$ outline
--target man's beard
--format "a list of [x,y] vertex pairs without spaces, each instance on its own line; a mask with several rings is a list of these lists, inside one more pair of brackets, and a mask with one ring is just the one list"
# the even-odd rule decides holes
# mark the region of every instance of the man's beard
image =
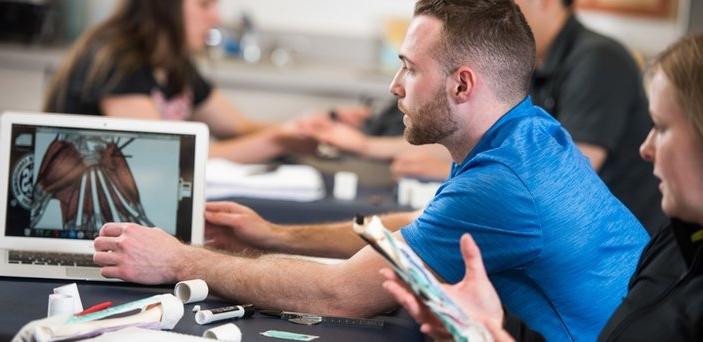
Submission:
[[[405,128],[404,133],[405,139],[411,144],[416,145],[431,144],[438,143],[458,130],[458,125],[452,116],[449,108],[448,101],[443,91],[439,90],[434,96],[435,100],[428,103],[417,109],[412,115],[408,115],[412,122],[411,126]],[[402,111],[407,113],[406,109]]]

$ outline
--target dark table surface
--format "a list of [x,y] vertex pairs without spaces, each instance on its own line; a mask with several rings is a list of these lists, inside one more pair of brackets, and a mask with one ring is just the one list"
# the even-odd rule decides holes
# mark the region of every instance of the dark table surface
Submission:
[[[269,330],[280,330],[310,335],[321,336],[317,341],[386,341],[390,340],[407,341],[423,341],[418,327],[402,310],[386,315],[376,317],[384,320],[384,326],[380,328],[349,327],[321,324],[311,326],[299,325],[257,313],[250,318],[237,320],[225,320],[202,326],[195,323],[192,308],[197,304],[203,309],[232,305],[216,297],[210,296],[205,302],[190,304],[185,305],[184,316],[172,331],[200,336],[208,329],[226,323],[233,322],[241,329],[244,341],[276,341],[259,333]],[[46,316],[48,297],[54,288],[69,283],[69,281],[10,278],[0,277],[0,308],[4,308],[0,318],[0,341],[9,341],[23,325],[32,320],[39,319]],[[119,283],[77,282],[84,308],[108,300],[117,305],[159,294],[172,293],[172,287],[151,287]]]
[[[351,220],[356,213],[366,215],[399,211],[411,209],[406,207],[400,207],[393,202],[393,188],[377,188],[373,189],[360,189],[356,200],[344,201],[328,198],[313,202],[297,202],[262,199],[240,198],[230,199],[255,209],[263,217],[276,223],[308,223],[343,220]],[[304,326],[257,314],[247,319],[233,321],[242,331],[244,341],[274,341],[275,339],[262,336],[258,333],[269,330],[280,330],[319,336],[318,341],[397,341],[420,341],[424,339],[418,327],[404,311],[400,310],[391,314],[377,317],[386,321],[383,328],[346,327],[322,324],[311,326]],[[10,340],[23,325],[32,320],[39,319],[46,316],[48,297],[54,288],[72,282],[64,281],[0,277],[0,308],[4,309],[0,317],[0,341]],[[109,300],[116,305],[158,294],[172,293],[173,287],[151,287],[122,283],[77,282],[84,307]],[[192,311],[193,304],[186,304],[184,316],[173,331],[200,336],[207,329],[230,321],[222,321],[202,326],[195,323]],[[205,302],[199,303],[203,309],[231,305],[231,304],[211,295]],[[328,178],[326,182],[330,187]]]

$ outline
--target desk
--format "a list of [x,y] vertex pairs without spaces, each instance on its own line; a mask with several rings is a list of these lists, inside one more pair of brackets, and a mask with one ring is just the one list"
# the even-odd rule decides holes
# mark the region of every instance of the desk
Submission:
[[[281,330],[319,336],[318,341],[386,341],[390,340],[409,341],[424,341],[419,328],[405,312],[399,311],[390,316],[383,316],[385,323],[384,328],[357,328],[328,325],[303,326],[271,317],[263,316],[257,313],[249,319],[233,321],[243,332],[243,341],[277,341],[274,339],[262,336],[258,333],[269,330]],[[21,327],[29,321],[46,317],[48,297],[53,288],[68,283],[67,281],[25,279],[0,277],[0,307],[3,311],[0,315],[0,340],[9,341]],[[88,306],[107,300],[111,301],[116,305],[162,293],[172,293],[173,287],[151,287],[127,284],[77,282],[83,305]],[[195,323],[192,308],[194,304],[186,304],[183,317],[174,329],[175,332],[201,336],[204,330],[232,321],[228,320],[202,326]],[[231,305],[211,295],[205,302],[199,304],[203,309]]]
[[[397,206],[392,199],[392,188],[376,188],[374,189],[360,189],[358,200],[350,201],[342,201],[329,198],[313,202],[298,202],[245,198],[235,198],[229,199],[251,207],[267,220],[279,223],[311,223],[328,221],[351,220],[355,213],[371,214],[411,210],[410,208]],[[339,341],[386,341],[390,340],[413,341],[424,341],[423,335],[419,332],[419,328],[403,310],[388,316],[384,316],[385,325],[382,329],[368,328],[355,328],[326,325],[304,326],[257,314],[250,319],[235,321],[242,331],[244,341],[277,341],[273,339],[258,334],[267,330],[281,330],[319,336],[318,341],[334,340]],[[53,288],[71,282],[67,281],[10,278],[0,277],[0,307],[3,311],[0,315],[0,341],[10,340],[23,325],[32,320],[46,317],[48,297]],[[174,287],[158,287],[129,284],[77,282],[84,307],[110,299],[116,305],[162,293],[172,293]],[[192,311],[193,304],[187,304],[185,308],[185,314],[173,331],[200,336],[207,329],[228,321],[201,326],[195,323]],[[199,303],[203,309],[231,305],[211,295],[205,303]]]
[[[370,214],[408,210],[409,208],[399,207],[389,200],[387,189],[377,189],[378,193],[371,191],[360,192],[360,200],[350,201],[340,201],[329,198],[310,203],[246,198],[238,198],[230,199],[253,208],[265,218],[278,223],[307,223],[342,220],[351,220],[355,213]],[[386,325],[381,329],[369,328],[356,328],[327,325],[304,326],[277,319],[256,314],[250,319],[235,321],[242,331],[244,341],[277,341],[274,339],[262,336],[258,333],[268,330],[281,330],[319,336],[318,341],[386,341],[390,340],[413,341],[424,341],[423,335],[419,332],[419,328],[403,310],[388,316],[383,316]],[[38,319],[46,316],[48,297],[54,288],[69,282],[65,281],[11,278],[0,277],[0,307],[3,311],[0,315],[0,341],[9,341],[23,325],[32,320]],[[172,293],[173,287],[152,287],[129,284],[78,282],[79,291],[85,307],[108,299],[116,305],[162,293]],[[195,323],[192,311],[193,304],[187,304],[185,308],[185,314],[173,331],[201,336],[206,329],[222,324],[228,321],[201,326]],[[205,303],[199,303],[203,309],[231,305],[211,295]]]

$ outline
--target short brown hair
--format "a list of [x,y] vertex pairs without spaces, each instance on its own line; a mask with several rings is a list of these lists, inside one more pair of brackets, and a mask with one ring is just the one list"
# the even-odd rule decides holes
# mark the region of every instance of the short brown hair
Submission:
[[656,58],[650,71],[650,74],[659,69],[663,71],[667,78],[675,88],[676,96],[680,106],[693,124],[697,132],[703,137],[703,35],[699,34],[682,38],[664,51]]
[[526,96],[529,91],[535,64],[535,41],[528,24],[518,6],[511,0],[418,0],[415,7],[415,16],[430,16],[440,20],[443,24],[442,31],[442,39],[438,48],[438,58],[449,74],[461,64],[469,61],[489,76],[489,83],[499,100],[507,102]]

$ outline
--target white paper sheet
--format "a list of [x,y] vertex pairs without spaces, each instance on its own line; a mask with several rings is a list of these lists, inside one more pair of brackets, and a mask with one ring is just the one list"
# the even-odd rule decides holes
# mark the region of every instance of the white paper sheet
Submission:
[[319,172],[310,166],[304,165],[280,165],[274,170],[268,173],[265,165],[247,165],[234,163],[223,159],[212,159],[208,161],[206,173],[206,198],[209,200],[230,197],[243,197],[275,199],[306,202],[322,199],[325,195],[323,180]]

